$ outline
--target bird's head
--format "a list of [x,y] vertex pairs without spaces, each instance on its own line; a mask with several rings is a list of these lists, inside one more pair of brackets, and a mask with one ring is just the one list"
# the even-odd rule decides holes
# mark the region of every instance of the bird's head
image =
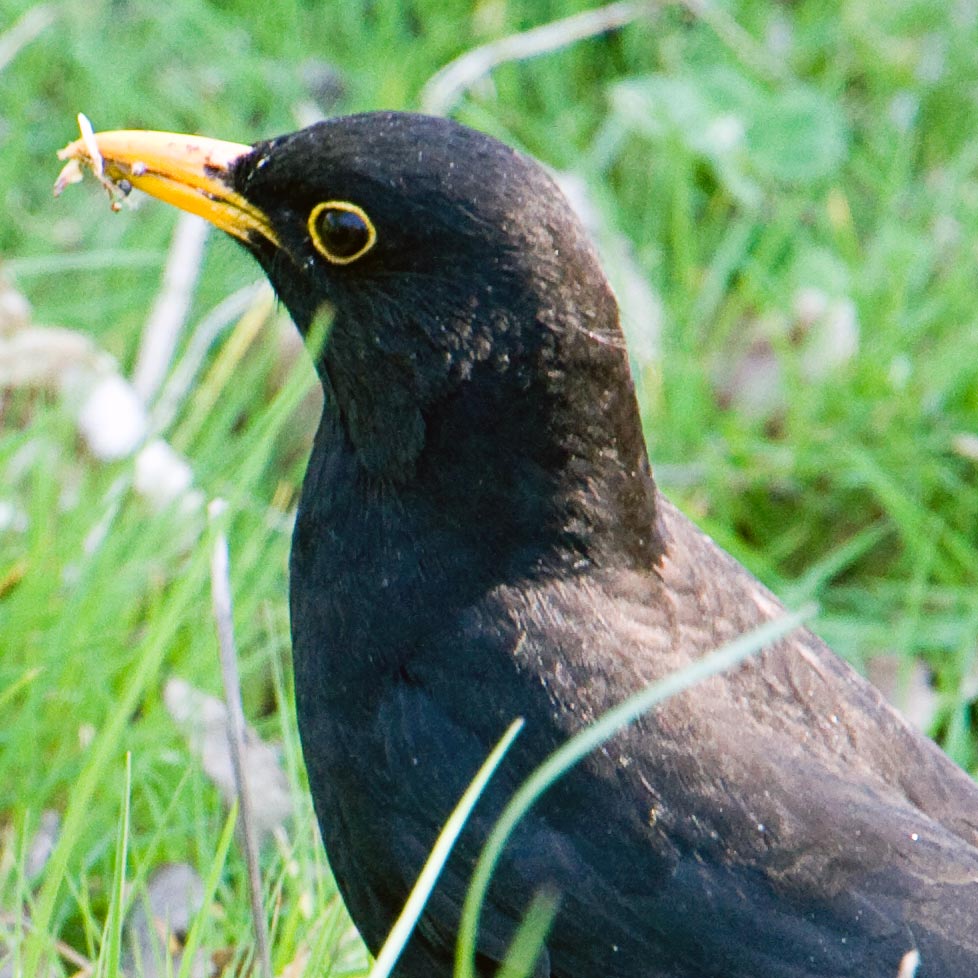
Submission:
[[115,185],[132,186],[202,216],[238,239],[259,261],[301,331],[308,336],[326,332],[324,346],[314,353],[329,401],[366,470],[389,480],[409,478],[435,439],[459,445],[459,428],[492,430],[495,442],[532,455],[546,469],[615,455],[627,474],[645,466],[645,456],[615,302],[586,234],[554,182],[536,162],[488,136],[445,119],[401,113],[371,113],[326,121],[295,133],[248,146],[191,136],[135,131],[104,132],[72,144],[61,154],[100,167]]
[[607,286],[588,243],[562,195],[538,164],[494,139],[446,119],[400,113],[372,113],[335,119],[253,146],[229,165],[225,180],[230,189],[267,219],[271,236],[247,229],[244,242],[257,256],[302,331],[325,310],[344,330],[351,319],[374,324],[378,337],[360,336],[361,345],[406,343],[416,356],[422,343],[450,353],[455,366],[487,356],[486,344],[501,354],[508,328],[525,333],[540,309],[560,304],[560,292],[574,275],[591,300],[580,314],[595,320],[614,312]]

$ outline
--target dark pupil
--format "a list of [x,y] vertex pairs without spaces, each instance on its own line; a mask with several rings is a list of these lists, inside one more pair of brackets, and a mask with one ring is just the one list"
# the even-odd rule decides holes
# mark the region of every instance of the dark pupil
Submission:
[[369,231],[361,217],[354,213],[339,209],[326,209],[319,218],[321,239],[326,247],[338,257],[349,257],[357,253],[368,243]]

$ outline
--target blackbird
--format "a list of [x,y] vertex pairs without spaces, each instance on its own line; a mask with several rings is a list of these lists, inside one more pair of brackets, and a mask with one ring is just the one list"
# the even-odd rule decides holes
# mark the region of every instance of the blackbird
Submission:
[[[398,113],[372,113],[330,120],[253,146],[164,133],[105,132],[71,144],[62,155],[94,166],[124,191],[133,186],[212,220],[253,253],[304,336],[326,336],[311,352],[327,398],[299,503],[292,546],[290,604],[299,728],[316,812],[339,889],[367,944],[375,953],[408,893],[442,824],[487,753],[516,716],[527,722],[461,837],[395,972],[404,978],[449,976],[462,900],[481,844],[504,803],[528,772],[576,731],[633,692],[780,613],[778,600],[659,494],[651,474],[615,300],[579,220],[541,166],[494,139],[445,119]],[[575,978],[897,978],[920,956],[918,978],[978,976],[978,787],[808,630],[797,630],[733,670],[672,698],[587,758],[539,799],[509,842],[489,891],[477,944],[479,974],[492,975],[534,893],[545,887],[560,894],[559,911],[536,962],[535,975]]]

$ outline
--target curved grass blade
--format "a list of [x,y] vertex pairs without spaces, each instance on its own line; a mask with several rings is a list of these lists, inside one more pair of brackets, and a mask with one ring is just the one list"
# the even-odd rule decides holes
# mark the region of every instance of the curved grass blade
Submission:
[[103,930],[99,956],[95,971],[97,978],[104,976],[117,976],[120,968],[123,928],[127,901],[126,894],[126,876],[130,829],[132,774],[132,754],[127,751],[125,755],[124,784],[116,846],[109,907]]
[[560,894],[545,887],[536,893],[514,936],[505,956],[494,978],[527,978],[534,973],[537,958],[559,909]]
[[227,817],[205,880],[200,909],[195,915],[183,947],[182,958],[177,978],[189,978],[192,966],[204,935],[204,926],[212,920],[212,907],[225,865],[229,849],[234,836],[234,831],[239,812],[237,800],[231,806]]
[[511,724],[472,780],[442,829],[397,920],[388,935],[369,974],[369,978],[387,978],[409,938],[422,912],[455,842],[477,801],[523,725],[523,718],[517,718]]

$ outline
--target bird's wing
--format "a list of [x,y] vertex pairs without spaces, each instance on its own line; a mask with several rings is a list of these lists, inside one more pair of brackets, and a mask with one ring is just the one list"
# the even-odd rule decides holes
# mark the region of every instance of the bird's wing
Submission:
[[[650,887],[630,903],[643,921],[664,920],[676,947],[686,929],[691,953],[708,938],[717,945],[704,960],[728,960],[726,974],[877,974],[889,978],[894,959],[917,943],[930,952],[920,978],[978,968],[978,942],[973,925],[978,913],[978,786],[888,705],[878,693],[807,630],[800,630],[733,671],[676,697],[620,735],[585,765],[618,804],[603,816],[632,835],[620,851],[635,863],[619,882],[625,893],[639,871],[654,879],[664,853],[674,855],[665,901]],[[757,581],[664,500],[660,527],[667,549],[652,581],[625,574],[593,575],[581,586],[598,590],[587,599],[560,596],[566,582],[537,604],[548,608],[537,654],[553,656],[539,670],[550,678],[554,712],[568,729],[604,711],[629,690],[653,681],[781,612],[781,605]],[[587,625],[570,625],[575,606],[594,609]],[[706,912],[711,926],[696,930]],[[636,828],[643,813],[648,826]]]
[[[736,670],[676,697],[623,732],[548,793],[502,869],[492,904],[506,922],[518,919],[527,891],[550,875],[565,888],[565,910],[548,944],[556,973],[580,974],[599,966],[607,975],[700,975],[696,962],[725,961],[723,975],[892,977],[903,953],[916,945],[930,952],[920,977],[955,974],[953,968],[978,966],[978,943],[972,924],[978,913],[978,788],[929,741],[910,727],[876,692],[809,632],[801,629]],[[450,753],[463,729],[482,758],[492,737],[515,713],[528,717],[523,749],[537,758],[632,692],[780,613],[782,607],[756,580],[668,504],[661,504],[665,557],[652,576],[613,572],[509,587],[458,624],[430,672],[422,658],[413,665],[424,704],[416,709],[420,724],[439,704],[452,728]],[[656,967],[623,958],[626,947],[666,948]],[[576,947],[597,958],[569,964],[561,956]],[[446,670],[448,648],[468,650]],[[432,770],[452,769],[449,756],[432,761]],[[465,871],[459,870],[456,893],[464,892]],[[505,645],[509,658],[492,655]]]
[[[732,722],[755,727],[755,745],[796,744],[812,761],[845,779],[873,785],[900,797],[972,846],[978,845],[978,785],[892,707],[879,692],[807,629],[800,629],[716,683]],[[783,607],[768,590],[669,503],[660,497],[661,524],[668,547],[658,573],[672,623],[672,641],[681,658],[693,657],[783,612]],[[651,615],[652,629],[661,628],[662,613],[646,602],[640,607],[632,606],[637,621]],[[647,645],[643,654],[646,660],[656,652]]]

